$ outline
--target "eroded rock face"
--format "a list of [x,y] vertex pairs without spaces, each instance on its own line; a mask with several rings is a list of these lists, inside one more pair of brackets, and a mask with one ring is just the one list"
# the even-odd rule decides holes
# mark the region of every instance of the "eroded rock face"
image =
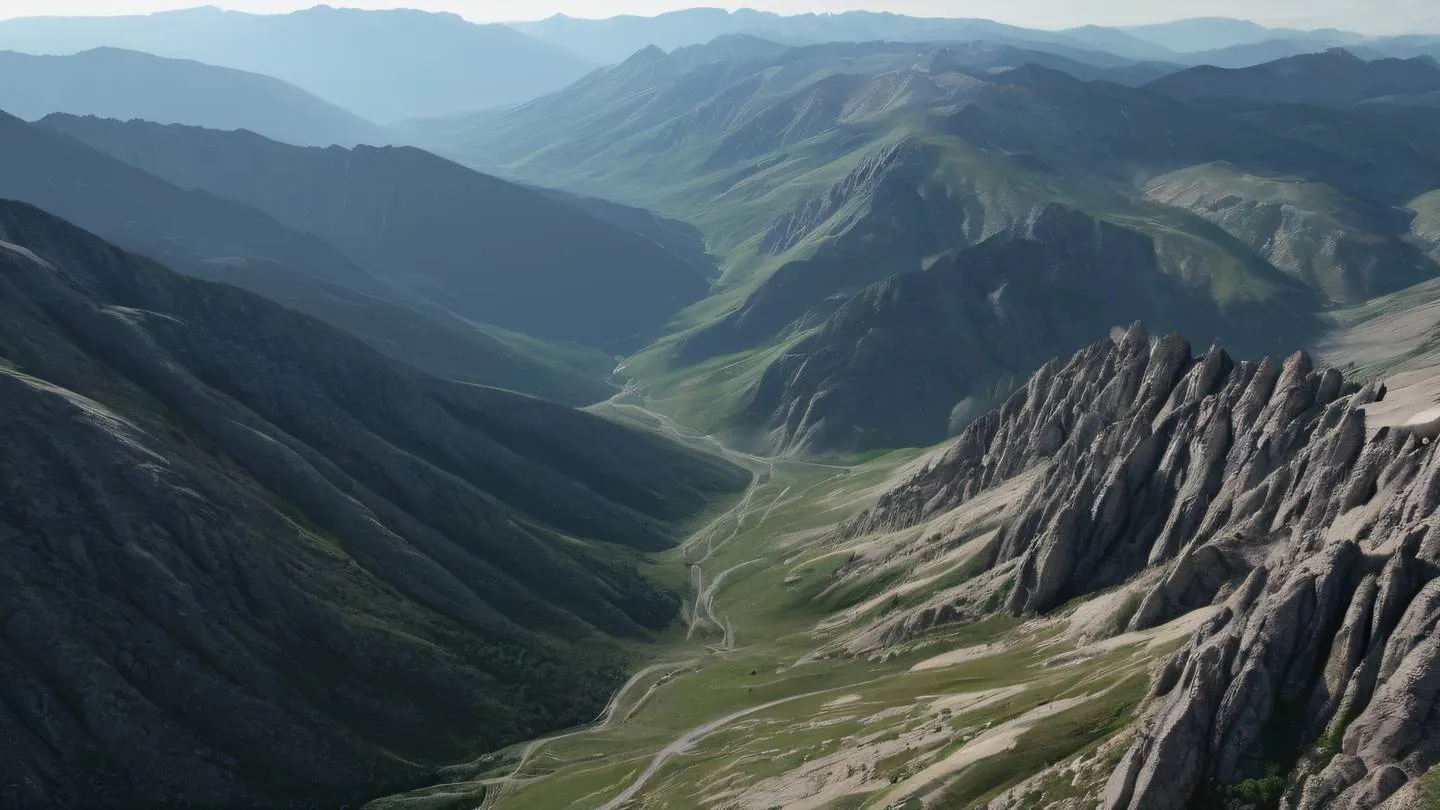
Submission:
[[1290,775],[1282,806],[1288,809],[1397,807],[1422,793],[1414,781],[1440,760],[1440,642],[1433,632],[1440,619],[1440,534],[1434,530],[1440,495],[1440,461],[1427,439],[1402,429],[1367,431],[1363,407],[1384,397],[1384,386],[1347,384],[1336,370],[1316,369],[1303,353],[1282,362],[1237,363],[1215,348],[1194,359],[1188,344],[1175,334],[1155,341],[1138,325],[1116,339],[1092,345],[1067,362],[1044,366],[1003,408],[976,421],[944,456],[846,527],[851,533],[902,529],[949,510],[1028,470],[1044,470],[1019,511],[1002,529],[993,564],[1014,566],[1006,605],[1013,613],[1039,613],[1146,573],[1154,579],[1128,623],[1131,630],[1150,628],[1212,603],[1222,608],[1168,663],[1155,683],[1156,707],[1110,781],[1102,803],[1111,810],[1165,810],[1223,797],[1228,786],[1276,768]]

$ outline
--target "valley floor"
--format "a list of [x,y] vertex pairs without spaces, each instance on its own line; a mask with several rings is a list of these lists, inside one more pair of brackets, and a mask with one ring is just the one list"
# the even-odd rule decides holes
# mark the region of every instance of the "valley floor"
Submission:
[[[703,526],[657,565],[657,578],[689,577],[691,594],[679,632],[649,652],[652,660],[623,686],[593,725],[505,751],[474,766],[456,782],[376,802],[373,810],[478,806],[491,810],[575,808],[801,808],[968,807],[994,796],[1057,762],[1072,761],[1070,777],[1025,786],[1050,800],[1098,789],[1128,742],[1128,722],[1147,691],[1150,668],[1184,642],[1199,615],[1150,632],[1085,643],[1111,631],[1086,624],[1113,611],[1079,606],[1024,624],[999,615],[976,624],[942,627],[875,654],[843,654],[878,618],[898,607],[912,606],[965,579],[997,514],[1022,493],[1029,480],[968,505],[947,520],[976,522],[975,540],[934,555],[906,576],[856,581],[836,575],[861,556],[884,559],[875,549],[895,538],[840,539],[833,527],[858,512],[927,459],[922,451],[902,451],[844,466],[765,458],[731,452],[637,406],[611,403],[600,409],[722,453],[753,470],[755,483],[739,502]],[[1122,592],[1100,596],[1111,608],[1127,596]]]

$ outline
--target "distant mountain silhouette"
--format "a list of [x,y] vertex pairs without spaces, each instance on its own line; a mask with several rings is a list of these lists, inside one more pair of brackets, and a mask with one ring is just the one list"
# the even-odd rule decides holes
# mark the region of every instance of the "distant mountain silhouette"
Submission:
[[1248,20],[1218,17],[1207,17],[1178,20],[1164,23],[1133,26],[1127,26],[1122,29],[1133,36],[1166,48],[1178,54],[1188,54],[1257,45],[1273,40],[1304,40],[1333,46],[1355,44],[1365,40],[1364,35],[1335,29],[1305,30],[1266,27]]
[[133,49],[167,57],[186,58],[265,74],[290,82],[373,121],[388,123],[406,118],[435,116],[521,102],[569,83],[593,67],[590,62],[500,25],[474,25],[455,15],[405,10],[365,11],[322,6],[289,14],[259,15],[205,8],[135,16],[26,18],[0,22],[0,47],[32,53],[68,54],[104,46]]
[[623,16],[594,20],[557,15],[541,21],[511,24],[519,31],[600,62],[616,63],[649,46],[666,50],[707,43],[721,35],[746,34],[792,45],[819,44],[830,42],[953,42],[984,41],[1045,51],[1106,68],[1141,60],[1162,60],[1174,55],[1165,49],[1115,29],[1080,29],[1058,32],[1029,29],[981,19],[926,18],[866,11],[823,14],[782,15],[743,8],[734,12],[712,8],[692,8],[651,17]]
[[1184,101],[1223,100],[1269,103],[1302,103],[1341,107],[1354,105],[1371,98],[1400,95],[1416,95],[1440,90],[1440,65],[1429,59],[1385,59],[1368,61],[1342,49],[1332,49],[1323,53],[1294,56],[1247,68],[1231,69],[1203,66],[1167,76],[1149,85],[1149,89]]
[[742,33],[794,46],[842,41],[939,42],[983,41],[1048,52],[1100,67],[1116,67],[1137,62],[1152,62],[1243,67],[1297,54],[1320,52],[1333,47],[1357,48],[1370,58],[1440,54],[1440,38],[1418,35],[1370,37],[1355,32],[1332,29],[1305,30],[1267,27],[1243,19],[1199,18],[1149,25],[1123,27],[1088,25],[1059,31],[1031,29],[982,19],[931,18],[862,11],[840,13],[784,15],[745,9],[732,12],[711,8],[694,8],[647,17],[627,15],[595,20],[558,15],[544,20],[512,24],[517,30],[600,62],[617,63],[645,47],[656,46],[666,51],[706,43],[718,36]]
[[102,48],[67,56],[36,56],[13,52],[0,52],[0,108],[30,121],[55,112],[195,125],[227,130],[247,129],[287,143],[324,146],[389,143],[389,135],[380,127],[296,87],[267,76],[185,60],[169,59],[113,48]]
[[273,142],[250,133],[56,116],[44,122],[181,187],[199,189],[255,207],[296,230],[321,237],[388,282],[450,308],[465,317],[543,338],[613,349],[632,347],[657,334],[673,314],[703,297],[709,289],[709,269],[633,231],[604,222],[567,203],[412,148],[305,149]]

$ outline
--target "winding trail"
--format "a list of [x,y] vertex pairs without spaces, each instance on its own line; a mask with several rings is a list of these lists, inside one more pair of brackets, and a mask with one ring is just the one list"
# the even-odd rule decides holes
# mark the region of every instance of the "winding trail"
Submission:
[[701,623],[707,622],[726,632],[721,650],[729,650],[733,648],[733,628],[730,624],[728,617],[722,618],[717,616],[714,611],[714,603],[717,593],[731,574],[747,567],[765,562],[765,558],[757,558],[739,564],[724,571],[713,579],[709,585],[698,594],[688,636],[692,636]]
[[[567,732],[538,739],[528,743],[522,751],[520,759],[507,775],[484,780],[479,782],[488,788],[483,802],[480,806],[481,810],[489,810],[504,796],[506,786],[525,781],[520,774],[542,748],[550,744],[583,734],[607,728],[615,722],[618,710],[626,695],[648,676],[658,671],[669,669],[671,674],[696,663],[698,659],[691,659],[683,662],[661,662],[650,665],[638,671],[614,693],[594,722]],[[650,696],[658,686],[658,681],[644,693],[623,719],[628,719]]]
[[626,789],[602,806],[597,810],[617,810],[635,797],[669,760],[684,753],[708,736],[735,721],[756,713],[798,700],[816,696],[837,690],[833,688],[785,698],[745,709],[691,729],[655,754],[648,766],[636,777]]
[[[700,625],[709,622],[724,633],[720,647],[709,647],[716,654],[734,649],[735,631],[730,618],[715,613],[715,598],[731,574],[766,561],[764,555],[738,564],[718,574],[706,586],[703,563],[745,530],[747,519],[758,510],[754,497],[775,475],[777,462],[848,472],[851,467],[787,459],[769,458],[733,450],[712,435],[689,430],[663,414],[620,400],[637,395],[649,403],[639,388],[629,384],[604,404],[616,409],[632,411],[677,441],[704,444],[717,454],[751,470],[753,479],[740,501],[689,536],[678,548],[686,558],[704,542],[707,554],[691,567],[691,584],[696,592],[687,637],[693,636]],[[508,775],[481,781],[488,788],[480,810],[492,810],[512,787],[529,781],[520,774],[547,745],[586,733],[605,729],[615,722],[627,695],[650,675],[669,669],[668,675],[652,683],[619,720],[630,719],[671,676],[701,661],[698,657],[685,660],[657,662],[638,671],[613,694],[603,711],[590,725],[534,741],[523,747],[520,758]],[[634,798],[668,761],[685,752],[712,733],[744,717],[794,701],[834,691],[830,689],[790,697],[747,708],[689,730],[655,754],[646,768],[621,792],[598,810],[616,810]],[[788,486],[766,505],[752,529],[764,524],[792,489]],[[717,544],[715,539],[732,520],[734,525],[729,534]]]

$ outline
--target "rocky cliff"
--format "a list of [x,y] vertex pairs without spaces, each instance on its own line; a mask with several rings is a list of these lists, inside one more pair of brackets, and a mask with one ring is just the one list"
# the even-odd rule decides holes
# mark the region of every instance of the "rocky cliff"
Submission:
[[391,365],[356,339],[239,289],[181,277],[25,205],[0,203],[0,613],[0,803],[7,807],[335,807],[418,780],[436,767],[592,717],[627,666],[613,636],[640,637],[672,621],[679,601],[635,570],[640,553],[669,545],[680,523],[747,479],[739,471],[591,416],[498,390],[444,382]]
[[[1366,407],[1386,396],[1384,385],[1353,386],[1335,369],[1317,369],[1303,353],[1284,361],[1236,362],[1218,348],[1196,357],[1178,334],[1154,340],[1138,325],[1118,339],[1093,344],[1066,363],[1050,362],[1001,408],[976,420],[947,452],[846,527],[853,534],[913,527],[1025,474],[1039,477],[998,532],[986,563],[1008,575],[987,607],[1032,615],[1128,582],[1139,596],[1117,619],[1117,629],[1152,628],[1203,607],[1217,611],[1153,679],[1153,707],[1109,781],[1102,804],[1112,810],[1161,810],[1228,805],[1242,786],[1268,781],[1283,808],[1421,808],[1422,776],[1440,760],[1440,646],[1432,632],[1440,618],[1440,535],[1435,531],[1440,477],[1432,424],[1403,428],[1367,426]],[[985,607],[956,605],[942,612],[933,606],[893,617],[877,637],[900,638]]]

